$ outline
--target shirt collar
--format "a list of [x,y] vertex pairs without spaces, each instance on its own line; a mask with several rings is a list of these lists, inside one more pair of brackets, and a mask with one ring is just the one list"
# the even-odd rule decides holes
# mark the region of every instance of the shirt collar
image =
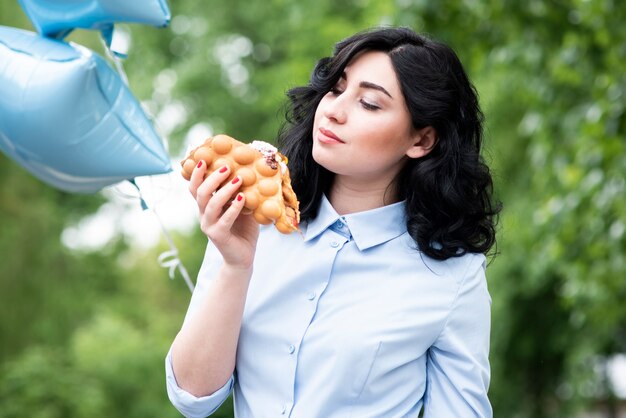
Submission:
[[337,213],[328,200],[323,194],[317,217],[307,223],[306,230],[304,234],[305,242],[315,238],[343,217],[357,246],[361,251],[386,242],[401,235],[407,231],[405,216],[405,201],[400,202],[374,209],[341,216]]

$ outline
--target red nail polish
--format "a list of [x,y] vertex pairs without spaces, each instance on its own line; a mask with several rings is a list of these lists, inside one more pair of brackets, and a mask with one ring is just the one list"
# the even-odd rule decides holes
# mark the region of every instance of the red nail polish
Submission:
[[228,167],[227,166],[223,166],[225,167],[220,168],[219,173],[225,173],[227,171]]
[[232,181],[232,182],[230,183],[235,184],[239,182],[239,177],[235,177]]
[[238,194],[236,198],[238,200],[236,201],[241,201],[243,199],[243,195],[242,194]]
[[202,166],[202,162],[204,161],[200,160],[198,163],[197,168],[200,168]]

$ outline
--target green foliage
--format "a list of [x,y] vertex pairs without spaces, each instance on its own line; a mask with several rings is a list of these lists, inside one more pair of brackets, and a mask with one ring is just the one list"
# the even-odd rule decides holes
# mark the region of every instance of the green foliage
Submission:
[[[101,197],[73,195],[57,191],[45,186],[27,174],[24,170],[1,155],[0,160],[0,176],[3,186],[0,190],[0,214],[1,220],[0,248],[5,255],[0,266],[0,304],[6,309],[0,319],[0,334],[11,338],[4,338],[0,350],[0,359],[17,352],[27,344],[45,341],[59,342],[67,337],[67,332],[80,323],[82,314],[90,310],[90,296],[102,295],[115,290],[118,276],[115,267],[110,265],[110,258],[100,254],[79,256],[69,253],[58,241],[65,225],[94,210],[104,201]],[[76,298],[76,294],[83,294],[86,298]],[[110,252],[119,251],[111,247]],[[53,317],[45,313],[54,312]]]
[[[487,122],[485,157],[494,169],[498,196],[506,205],[500,224],[499,255],[488,269],[493,305],[491,397],[496,417],[571,417],[599,401],[615,402],[605,376],[597,373],[610,355],[626,352],[626,227],[625,173],[626,9],[616,0],[510,1],[332,0],[202,2],[191,0],[170,1],[173,19],[169,29],[119,25],[133,35],[130,55],[125,64],[132,90],[156,119],[158,128],[169,141],[172,155],[183,153],[186,134],[198,123],[245,140],[274,138],[281,123],[285,89],[306,82],[317,58],[330,54],[334,42],[358,30],[381,24],[407,25],[447,42],[457,51],[478,88]],[[0,250],[5,256],[0,266],[0,336],[0,417],[178,416],[165,397],[162,360],[181,322],[189,296],[183,280],[169,281],[153,260],[165,244],[146,251],[129,247],[121,238],[95,253],[71,252],[59,242],[64,229],[97,210],[105,197],[72,195],[46,187],[4,156],[0,156]],[[199,231],[188,237],[174,237],[185,263],[194,277],[206,242]],[[32,28],[16,2],[0,2],[0,25]],[[77,30],[70,38],[100,51],[96,33]],[[164,113],[177,113],[177,123],[167,124]],[[228,401],[218,416],[233,416]]]
[[0,417],[7,418],[16,418],[26,416],[44,418],[59,418],[71,416],[91,416],[95,417],[104,416],[103,412],[106,408],[105,396],[98,381],[85,379],[68,360],[63,350],[54,348],[34,347],[22,353],[18,360],[7,363],[3,368],[2,381],[0,388],[0,398],[3,406],[0,410]]

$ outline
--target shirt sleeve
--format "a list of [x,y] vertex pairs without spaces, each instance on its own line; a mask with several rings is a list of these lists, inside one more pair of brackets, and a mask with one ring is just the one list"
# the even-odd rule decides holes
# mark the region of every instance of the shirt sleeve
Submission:
[[473,256],[470,262],[446,323],[440,335],[429,351],[427,361],[427,385],[424,404],[424,418],[462,417],[489,418],[493,416],[492,409],[487,394],[490,380],[489,349],[491,310],[491,299],[488,292],[485,274],[485,260],[483,256]]
[[[231,376],[224,386],[212,394],[204,397],[196,397],[178,386],[173,369],[170,349],[165,359],[166,388],[170,401],[177,410],[184,416],[188,418],[196,418],[205,417],[215,412],[228,397],[234,385],[234,376]],[[183,327],[190,317],[195,314],[208,287],[208,283],[212,280],[213,276],[212,272],[216,272],[221,264],[221,256],[209,242],[189,306],[184,320]]]
[[202,418],[212,414],[217,410],[228,397],[234,385],[234,378],[232,375],[225,385],[212,394],[204,397],[197,397],[182,389],[178,385],[173,370],[171,360],[171,349],[165,359],[166,375],[166,386],[169,399],[175,408],[186,418]]

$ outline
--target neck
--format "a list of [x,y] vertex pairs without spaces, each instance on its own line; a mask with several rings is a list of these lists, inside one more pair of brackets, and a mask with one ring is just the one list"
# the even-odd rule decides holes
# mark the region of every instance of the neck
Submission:
[[381,184],[352,181],[348,178],[341,176],[336,176],[333,182],[328,198],[331,204],[338,214],[343,215],[374,209],[397,202],[396,195],[394,188],[387,183],[381,183]]

